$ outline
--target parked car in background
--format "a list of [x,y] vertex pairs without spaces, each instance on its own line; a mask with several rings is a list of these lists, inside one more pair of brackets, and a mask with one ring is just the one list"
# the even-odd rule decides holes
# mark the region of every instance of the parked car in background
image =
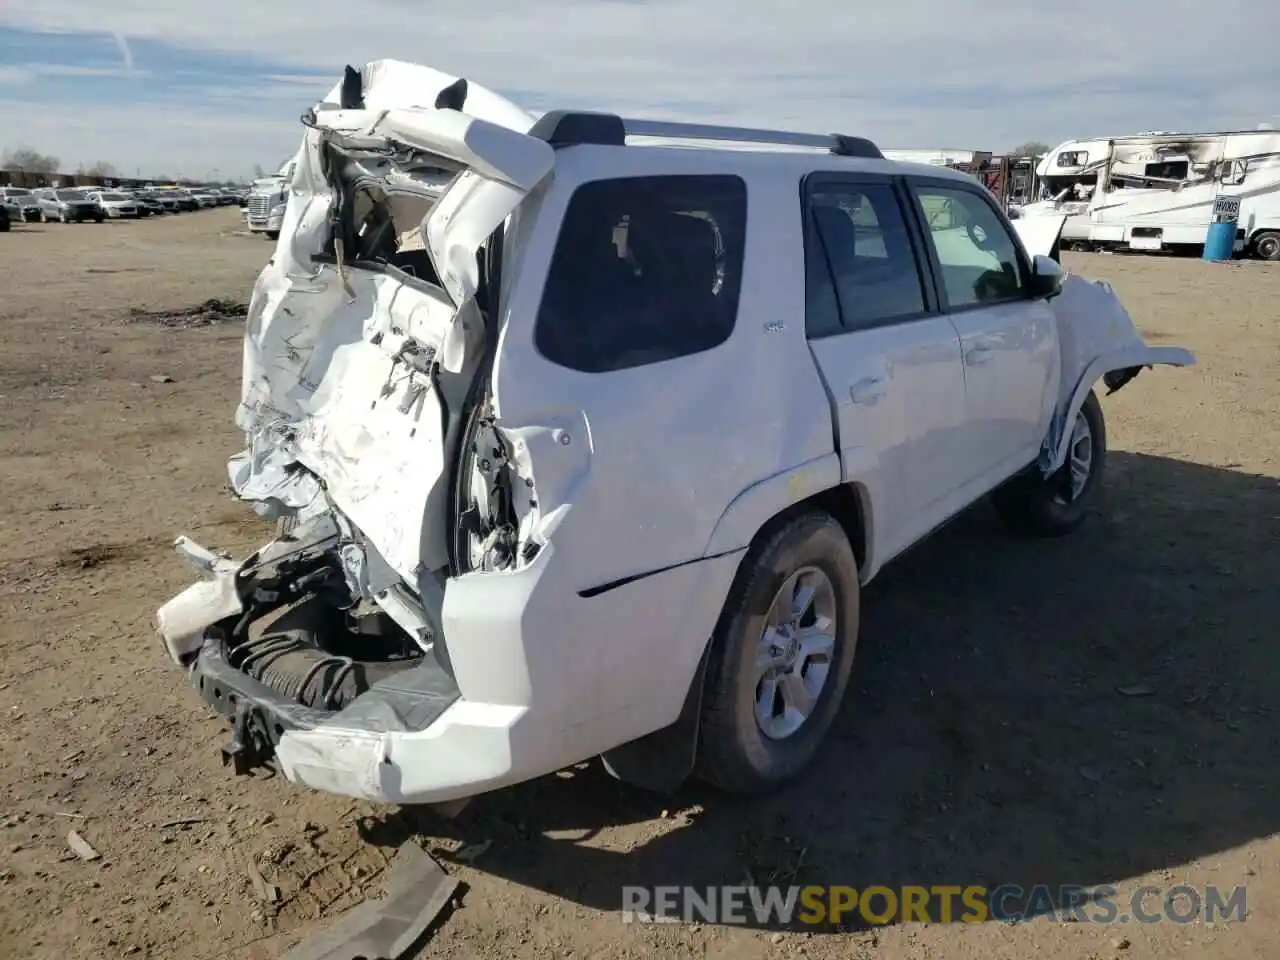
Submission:
[[122,192],[114,191],[101,190],[87,192],[86,197],[96,203],[106,217],[114,219],[129,218],[136,219],[141,216],[139,207],[135,199]]
[[217,198],[212,194],[205,191],[192,191],[191,195],[198,204],[198,208],[203,209],[211,208],[217,205]]
[[39,206],[41,222],[59,221],[64,223],[92,221],[102,223],[105,219],[106,215],[96,202],[86,197],[83,192],[70,188],[41,188],[33,193]]
[[176,188],[168,192],[175,198],[181,211],[193,211],[201,209],[201,205],[194,195],[188,191],[180,188]]
[[159,200],[150,195],[140,191],[129,191],[125,194],[131,197],[137,205],[141,216],[147,216],[160,215],[166,212],[165,208]]
[[162,212],[176,214],[182,210],[180,198],[173,195],[171,191],[157,190],[142,190],[139,195],[146,200],[159,206]]
[[40,210],[39,205],[31,190],[19,187],[1,187],[0,192],[0,206],[6,208],[9,220],[15,222],[32,222],[40,219]]

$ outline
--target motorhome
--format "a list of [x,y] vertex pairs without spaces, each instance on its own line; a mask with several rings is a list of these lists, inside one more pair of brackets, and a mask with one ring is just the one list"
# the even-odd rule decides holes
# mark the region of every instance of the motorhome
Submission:
[[1222,196],[1241,198],[1235,251],[1266,260],[1280,260],[1280,131],[1261,130],[1191,134],[1158,132],[1067,141],[1045,155],[1037,168],[1042,190],[1042,199],[1023,208],[1023,216],[1068,214],[1062,234],[1063,245],[1156,251],[1203,246],[1217,199]]

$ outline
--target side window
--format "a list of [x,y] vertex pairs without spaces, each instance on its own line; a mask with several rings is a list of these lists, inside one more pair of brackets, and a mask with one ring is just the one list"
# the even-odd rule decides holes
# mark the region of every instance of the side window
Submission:
[[535,328],[535,346],[549,361],[590,374],[615,371],[669,360],[714,348],[729,338],[736,320],[743,265],[747,203],[746,185],[739,177],[718,175],[693,175],[626,178],[597,181],[579,186],[568,205],[550,267]]
[[811,339],[911,319],[926,312],[921,275],[900,204],[889,184],[821,184],[809,194],[809,235],[806,245],[806,333]]
[[916,185],[915,192],[928,228],[928,236],[941,270],[941,276],[948,307],[957,308],[1010,300],[1026,296],[1027,288],[1016,241],[983,196],[966,190],[932,185]]

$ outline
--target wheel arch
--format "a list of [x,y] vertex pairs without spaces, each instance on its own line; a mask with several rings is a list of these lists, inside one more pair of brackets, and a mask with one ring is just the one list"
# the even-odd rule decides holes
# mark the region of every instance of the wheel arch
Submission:
[[839,522],[848,536],[861,572],[865,568],[870,555],[872,524],[871,500],[865,487],[856,482],[844,483],[839,455],[832,452],[759,481],[741,492],[726,507],[712,532],[705,551],[705,556],[715,556],[745,548],[749,557],[753,548],[781,524],[789,521],[807,510],[822,509]]
[[[740,529],[741,517],[731,518],[729,527],[724,525],[737,503],[744,510],[747,494],[765,487],[775,491],[794,490],[802,467],[768,479],[744,492],[725,511],[710,543],[734,543],[722,551],[742,550],[742,557],[733,578],[712,635],[705,639],[702,653],[689,684],[681,712],[675,723],[601,755],[607,771],[615,778],[636,787],[663,793],[672,792],[689,779],[695,770],[701,726],[700,719],[708,669],[717,637],[722,635],[726,617],[730,615],[730,607],[763,544],[780,528],[809,512],[822,512],[832,517],[841,527],[851,546],[858,567],[860,580],[865,583],[872,517],[868,492],[861,484],[837,482],[812,492],[800,499],[775,499],[773,511],[762,519],[741,545],[727,531]],[[708,555],[714,555],[709,544]]]
[[1059,408],[1061,414],[1055,418],[1050,435],[1046,440],[1046,454],[1041,464],[1042,473],[1046,476],[1057,471],[1065,461],[1070,437],[1068,426],[1074,422],[1086,399],[1099,381],[1105,382],[1109,393],[1114,393],[1136,377],[1142,369],[1158,365],[1181,366],[1194,366],[1195,356],[1185,349],[1172,347],[1152,347],[1141,344],[1109,352],[1098,357],[1089,365],[1074,387],[1067,404]]

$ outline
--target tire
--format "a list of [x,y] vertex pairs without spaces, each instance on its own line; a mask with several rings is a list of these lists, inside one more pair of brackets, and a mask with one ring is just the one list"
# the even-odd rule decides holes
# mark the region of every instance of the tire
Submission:
[[[1073,439],[1066,463],[1051,477],[1043,477],[1037,470],[1018,476],[993,492],[991,501],[1002,522],[1014,532],[1037,537],[1057,537],[1071,532],[1083,522],[1096,495],[1106,461],[1106,434],[1104,417],[1096,392],[1090,391],[1072,428]],[[1073,477],[1073,462],[1078,469],[1084,457],[1077,458],[1077,446],[1085,439],[1089,441],[1087,469],[1074,471],[1076,476],[1084,475],[1079,485]]]
[[264,235],[268,240],[273,242],[279,239],[279,231],[265,231]]
[[9,232],[11,228],[11,223],[7,218],[0,221],[0,232]]
[[[823,512],[809,512],[789,521],[749,551],[728,598],[712,646],[705,682],[696,775],[728,792],[747,795],[768,792],[797,777],[814,758],[841,705],[855,655],[860,610],[858,565],[846,534],[838,522]],[[798,580],[803,589],[816,590],[806,613],[792,625],[822,628],[810,618],[819,614],[832,621],[825,637],[830,650],[825,657],[796,657],[798,644],[773,634],[779,667],[789,669],[790,681],[779,682],[770,674],[761,677],[758,665],[770,620],[786,619],[769,615],[776,601]],[[797,714],[778,713],[797,683],[803,683],[810,712],[796,726]],[[760,707],[767,690],[778,688],[765,707]]]
[[1264,261],[1280,261],[1280,232],[1274,231],[1266,231],[1253,235],[1252,246],[1254,256]]

